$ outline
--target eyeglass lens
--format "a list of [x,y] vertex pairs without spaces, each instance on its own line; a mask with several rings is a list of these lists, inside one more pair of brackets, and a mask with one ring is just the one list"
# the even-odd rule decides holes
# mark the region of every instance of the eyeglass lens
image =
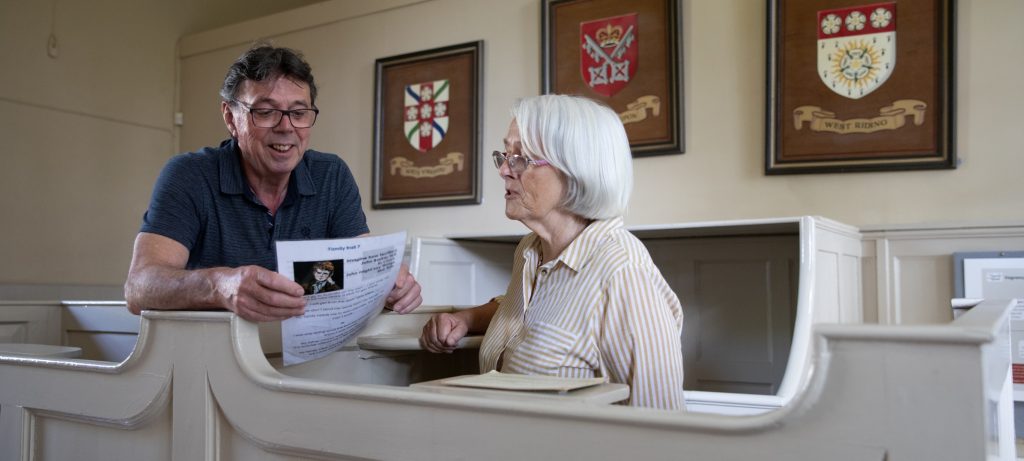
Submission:
[[273,109],[251,108],[250,112],[254,125],[258,127],[267,128],[272,128],[277,126],[281,121],[284,114],[287,113],[292,125],[297,128],[306,128],[310,127],[315,123],[317,116],[317,111],[314,109],[305,109],[285,110]]
[[527,159],[519,155],[509,155],[503,152],[493,151],[492,155],[496,168],[500,169],[502,164],[506,161],[508,162],[510,170],[517,175],[522,173],[527,168]]

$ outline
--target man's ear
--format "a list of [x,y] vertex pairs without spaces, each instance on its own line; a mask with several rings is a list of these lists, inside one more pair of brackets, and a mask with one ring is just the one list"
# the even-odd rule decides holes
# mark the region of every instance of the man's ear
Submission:
[[227,129],[232,138],[237,138],[237,128],[235,124],[233,112],[232,113],[230,103],[226,101],[222,101],[221,109],[222,111],[222,116]]

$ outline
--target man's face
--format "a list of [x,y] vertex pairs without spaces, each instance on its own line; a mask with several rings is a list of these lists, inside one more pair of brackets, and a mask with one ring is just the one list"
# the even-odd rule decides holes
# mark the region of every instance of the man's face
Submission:
[[330,276],[331,272],[325,269],[317,268],[314,271],[314,276],[317,281],[321,282],[325,280]]
[[[222,106],[222,115],[230,133],[237,140],[243,159],[243,167],[252,186],[257,188],[262,182],[286,180],[301,159],[308,146],[310,128],[295,128],[287,115],[273,128],[255,127],[246,107],[225,102]],[[266,108],[286,110],[312,108],[309,87],[304,83],[281,76],[260,81],[245,80],[240,84],[235,99],[252,108]]]

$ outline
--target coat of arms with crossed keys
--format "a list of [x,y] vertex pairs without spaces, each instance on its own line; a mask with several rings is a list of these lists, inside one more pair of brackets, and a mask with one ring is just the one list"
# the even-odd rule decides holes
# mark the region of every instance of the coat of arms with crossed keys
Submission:
[[636,74],[638,59],[638,46],[637,13],[632,13],[624,15],[580,23],[581,46],[585,53],[581,53],[581,72],[583,79],[592,90],[605,96],[610,97],[625,87]]

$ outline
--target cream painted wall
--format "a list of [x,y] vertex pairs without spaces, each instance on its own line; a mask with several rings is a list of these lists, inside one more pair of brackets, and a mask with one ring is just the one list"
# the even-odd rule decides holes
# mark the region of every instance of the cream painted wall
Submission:
[[[4,211],[0,233],[0,286],[41,284],[100,285],[117,290],[127,269],[132,242],[157,172],[170,154],[217,142],[226,135],[217,114],[217,89],[227,65],[256,37],[265,36],[306,51],[321,83],[323,115],[313,136],[314,147],[343,155],[357,175],[374,232],[408,229],[414,235],[439,235],[451,232],[519,232],[523,227],[504,218],[501,183],[485,163],[483,205],[378,211],[369,210],[373,69],[376,58],[473,40],[484,39],[483,152],[499,146],[508,122],[507,107],[518,97],[539,92],[539,1],[535,0],[336,0],[319,3],[307,1],[224,0],[53,2],[0,2],[0,94],[0,134],[5,144],[0,171],[0,206]],[[887,173],[766,177],[762,174],[763,138],[765,5],[757,0],[683,0],[687,154],[635,160],[637,187],[628,221],[632,224],[809,214],[820,214],[854,225],[954,222],[979,223],[1022,222],[1024,215],[1019,177],[1024,168],[1024,156],[1018,142],[1024,94],[1014,80],[1024,71],[1019,44],[1024,42],[1024,32],[1013,21],[1024,14],[1024,2],[1017,0],[960,0],[958,15],[958,152],[964,163],[957,170]],[[186,115],[179,142],[172,124],[177,68],[181,67],[180,108]],[[51,29],[58,37],[59,57],[47,58],[45,44]],[[224,24],[232,24],[180,38],[185,33]],[[258,15],[304,5],[309,6],[262,17]]]
[[[1020,185],[1024,154],[1018,142],[1024,94],[1014,80],[1024,71],[1020,48],[1024,33],[1013,21],[1024,15],[1024,2],[1017,0],[960,0],[958,14],[957,150],[963,164],[956,170],[783,176],[767,177],[763,174],[765,78],[765,3],[753,0],[683,1],[687,154],[635,159],[637,185],[627,222],[637,224],[817,214],[855,225],[884,225],[942,223],[999,223],[1024,221],[1024,189]],[[517,97],[539,93],[539,2],[535,0],[451,0],[382,2],[379,12],[351,0],[338,0],[184,38],[182,42],[182,108],[188,120],[183,130],[182,147],[189,149],[218,142],[226,134],[217,116],[215,91],[228,63],[245,49],[248,39],[264,33],[280,45],[304,50],[320,83],[322,115],[313,134],[313,147],[340,154],[351,166],[361,189],[371,228],[375,233],[406,229],[413,235],[522,231],[520,224],[504,219],[501,181],[488,162],[483,163],[483,205],[370,211],[374,59],[472,40],[484,40],[483,123],[483,153],[500,146],[509,120],[506,110]]]
[[[6,63],[0,77],[0,136],[4,141],[4,166],[0,171],[0,206],[4,211],[0,242],[0,280],[5,284],[117,285],[123,283],[134,237],[157,169],[174,147],[171,120],[175,87],[175,29],[139,1],[61,2],[35,2],[3,2],[0,7],[0,62]],[[51,31],[57,37],[58,57],[48,58],[46,44]]]
[[[74,1],[0,1],[0,137],[4,144],[0,175],[0,298],[87,296],[92,297],[118,297],[130,259],[132,245],[157,172],[169,156],[177,151],[173,122],[177,73],[177,42],[183,34],[310,4],[315,0],[114,0]],[[57,56],[47,56],[47,43],[51,33],[57,38]]]

